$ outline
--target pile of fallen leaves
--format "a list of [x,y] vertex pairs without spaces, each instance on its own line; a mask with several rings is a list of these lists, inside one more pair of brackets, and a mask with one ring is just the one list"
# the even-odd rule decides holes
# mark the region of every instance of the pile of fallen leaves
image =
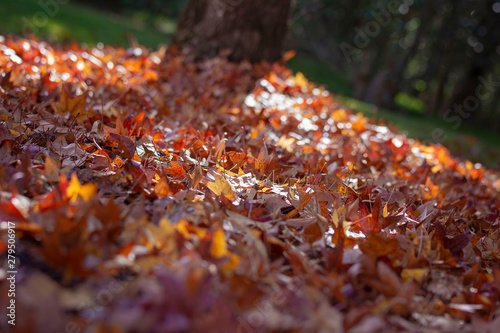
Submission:
[[199,63],[171,47],[152,52],[140,47],[121,49],[106,47],[84,48],[74,45],[64,49],[35,40],[0,37],[0,247],[2,267],[0,271],[0,308],[9,305],[7,273],[8,222],[15,222],[17,270],[16,281],[16,327],[10,326],[5,315],[0,318],[0,331],[33,332],[395,332],[435,331],[440,332],[495,332],[500,324],[500,288],[499,175],[471,162],[455,160],[442,146],[427,146],[343,108],[328,91],[307,81],[300,73],[294,76],[283,64],[231,64],[221,57]]

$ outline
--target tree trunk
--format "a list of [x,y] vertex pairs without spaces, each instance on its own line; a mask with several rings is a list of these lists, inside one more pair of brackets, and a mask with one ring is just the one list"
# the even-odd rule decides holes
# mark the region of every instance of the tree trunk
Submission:
[[179,19],[178,28],[172,39],[173,44],[190,50],[199,58],[217,56],[221,51],[228,50],[230,60],[237,61],[247,59],[253,62],[259,62],[263,60],[275,61],[280,59],[282,47],[287,28],[288,17],[291,10],[291,0],[188,0],[186,5]]
[[[427,102],[427,109],[426,114],[429,116],[434,116],[439,112],[443,113],[442,106],[444,103],[445,88],[448,81],[449,75],[452,67],[451,54],[451,48],[446,42],[442,50],[442,55],[439,67],[438,73],[438,82],[437,87],[434,93],[430,95],[430,97]],[[429,82],[426,83],[429,84]]]

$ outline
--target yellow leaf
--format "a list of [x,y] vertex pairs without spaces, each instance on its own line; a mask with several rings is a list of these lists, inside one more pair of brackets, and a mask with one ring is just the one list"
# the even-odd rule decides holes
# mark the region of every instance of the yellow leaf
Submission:
[[229,251],[227,250],[227,246],[223,229],[219,227],[214,233],[212,238],[212,242],[210,252],[213,258],[220,258],[228,255]]
[[21,133],[13,129],[10,129],[10,132],[14,138],[19,137],[17,136],[21,135]]
[[333,213],[332,214],[332,221],[335,227],[338,228],[341,224],[345,232],[348,230],[352,223],[353,222],[349,222],[345,221],[347,210],[346,206],[342,206],[337,209],[334,209]]
[[335,227],[338,228],[340,221],[341,223],[339,215],[338,210],[334,210],[332,214],[332,221]]
[[217,171],[223,174],[233,177],[237,177],[239,175],[229,170],[225,169],[217,163],[216,165],[217,169]]
[[416,268],[406,269],[406,268],[402,270],[401,275],[403,282],[406,282],[412,279],[420,283],[426,276],[428,274],[429,270],[428,268]]
[[199,227],[197,227],[190,225],[188,221],[184,219],[183,219],[178,222],[178,223],[176,227],[177,231],[186,239],[192,239],[191,234],[193,234],[200,239],[203,239],[206,235],[206,229]]
[[224,265],[222,268],[223,271],[233,271],[239,264],[241,260],[240,256],[236,255],[237,254],[230,253],[229,255],[229,259]]
[[388,210],[387,203],[386,203],[383,209],[383,216],[385,219],[388,215]]
[[175,228],[166,217],[163,217],[157,226],[150,223],[148,226],[152,233],[152,236],[155,248],[160,249],[165,253],[176,255],[175,230]]
[[78,198],[80,196],[86,201],[90,200],[97,192],[97,185],[88,183],[82,186],[78,180],[76,174],[73,174],[70,182],[67,188],[67,195],[71,202],[75,202]]
[[236,194],[229,183],[224,177],[224,176],[216,174],[215,177],[215,182],[213,182],[207,183],[207,187],[213,191],[216,195],[223,195],[227,197],[227,198],[231,200],[235,200],[236,196]]
[[223,264],[222,268],[223,271],[233,271],[239,264],[241,260],[239,256],[228,251],[225,237],[223,229],[219,227],[214,233],[212,237],[212,242],[210,250],[212,257],[217,258],[228,257],[228,261]]
[[308,86],[308,81],[302,72],[297,72],[295,76],[291,78],[292,80],[296,85],[301,87],[304,88]]
[[474,169],[474,167],[473,163],[468,160],[465,162],[466,170],[470,171]]
[[187,228],[186,221],[184,220],[180,220],[176,227],[176,228],[179,233],[186,239],[188,239],[190,238],[190,234]]
[[336,111],[335,109],[331,115],[331,119],[332,117],[335,121],[340,122],[344,121],[348,118],[348,114],[347,113],[344,109],[337,109]]
[[296,140],[296,139],[292,137],[288,138],[284,135],[282,135],[278,141],[277,146],[282,148],[286,150],[291,153],[294,151],[292,147],[291,146]]

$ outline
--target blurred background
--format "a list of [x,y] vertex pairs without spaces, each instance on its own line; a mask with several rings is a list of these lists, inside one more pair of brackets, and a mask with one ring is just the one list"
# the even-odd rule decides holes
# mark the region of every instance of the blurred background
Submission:
[[[456,154],[498,169],[500,164],[500,0],[295,0],[285,49],[296,49],[297,55],[288,63],[292,69],[303,73],[314,82],[324,85],[349,107],[365,114],[393,124],[411,136],[430,143],[442,143]],[[74,41],[91,45],[101,43],[126,47],[133,40],[152,48],[168,43],[176,28],[176,21],[186,1],[180,0],[163,1],[159,0],[20,0],[16,1],[0,0],[0,10],[4,14],[0,24],[0,34],[34,35],[41,38],[65,44]]]

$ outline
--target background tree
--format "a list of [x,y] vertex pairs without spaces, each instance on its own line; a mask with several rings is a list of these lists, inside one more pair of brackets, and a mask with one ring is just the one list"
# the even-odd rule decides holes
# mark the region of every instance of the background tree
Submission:
[[178,28],[172,39],[173,44],[188,48],[198,56],[214,56],[223,50],[230,50],[230,59],[234,61],[240,61],[247,58],[254,63],[263,60],[274,61],[280,58],[287,27],[288,18],[291,7],[291,0],[254,0],[250,1],[238,0],[189,0],[185,6],[178,21]]
[[[329,64],[331,68],[346,74],[350,82],[350,91],[342,93],[390,110],[421,113],[431,117],[437,116],[453,126],[466,122],[474,127],[496,131],[500,126],[499,85],[500,75],[500,0],[379,0],[373,1],[351,0],[298,0],[291,21],[292,41],[290,48],[297,48],[299,54],[308,54]],[[346,53],[341,46],[346,44],[353,47]],[[407,109],[411,103],[419,106]],[[478,91],[483,92],[481,96],[476,96]]]

